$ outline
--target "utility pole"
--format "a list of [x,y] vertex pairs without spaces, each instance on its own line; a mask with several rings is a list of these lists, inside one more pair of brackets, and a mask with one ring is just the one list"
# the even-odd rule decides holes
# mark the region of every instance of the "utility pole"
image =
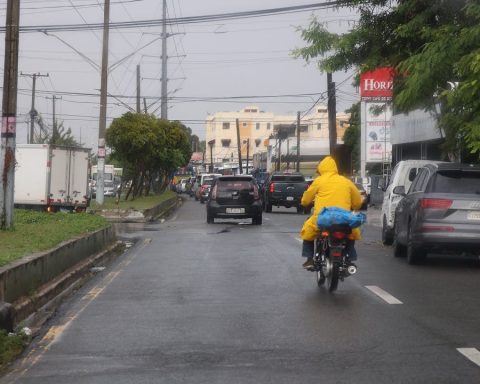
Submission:
[[109,24],[110,4],[110,0],[104,0],[104,15],[103,38],[102,63],[101,74],[101,84],[100,107],[99,134],[97,160],[97,179],[96,202],[101,206],[104,202],[104,181],[105,159],[105,143],[106,121],[107,96],[108,80],[108,56],[109,34]]
[[52,127],[52,142],[55,143],[55,141],[58,135],[58,132],[56,118],[56,100],[60,100],[63,98],[61,97],[57,97],[54,94],[52,98],[47,97],[47,99],[52,100],[53,104],[53,108]]
[[329,137],[330,155],[333,155],[334,153],[337,142],[336,116],[336,103],[335,84],[332,80],[332,74],[327,72],[327,82],[328,104],[328,119]]
[[141,86],[140,81],[141,83],[140,69],[140,65],[137,65],[137,91],[136,108],[136,112],[139,113],[141,112],[141,102],[140,104],[141,96],[140,97],[141,90]]
[[168,117],[167,91],[167,84],[168,80],[167,75],[167,42],[166,19],[166,15],[167,7],[166,0],[163,0],[163,7],[162,30],[162,68],[161,91],[161,118],[166,120]]
[[248,175],[249,163],[249,138],[247,138],[247,157],[246,168],[246,172]]
[[6,12],[6,21],[4,71],[3,93],[2,110],[1,135],[0,160],[0,171],[1,175],[0,186],[0,229],[4,230],[13,228],[14,188],[14,181],[16,134],[17,93],[18,69],[19,33],[20,5],[20,0],[8,0]]
[[21,73],[20,76],[31,77],[32,79],[32,97],[30,115],[30,131],[29,133],[27,142],[30,144],[34,143],[34,127],[35,117],[37,116],[37,112],[35,109],[35,103],[36,85],[36,81],[37,77],[48,77],[49,75],[50,74],[43,75],[39,73],[27,74]]
[[300,112],[297,112],[297,151],[297,155],[296,172],[299,172],[300,166]]
[[240,125],[238,117],[236,120],[237,142],[238,152],[239,168],[240,174],[243,174],[242,160],[241,151],[240,132]]
[[279,172],[281,168],[281,143],[280,130],[277,137],[278,149],[277,167],[277,171]]

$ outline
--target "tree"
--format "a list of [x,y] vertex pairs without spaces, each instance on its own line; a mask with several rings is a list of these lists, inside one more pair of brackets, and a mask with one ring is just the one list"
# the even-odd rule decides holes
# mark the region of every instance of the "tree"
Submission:
[[148,195],[152,187],[159,192],[166,188],[169,176],[178,168],[187,164],[191,156],[191,149],[188,137],[188,129],[179,122],[171,122],[167,120],[158,119],[153,115],[129,112],[114,120],[106,132],[106,143],[112,149],[111,158],[119,162],[124,169],[124,179],[131,181],[131,187],[124,198],[128,199],[130,195],[134,198],[142,194]]
[[48,144],[52,144],[61,146],[74,147],[82,147],[81,143],[77,142],[74,136],[72,135],[71,128],[65,129],[63,122],[56,124],[57,126],[55,130],[51,129],[47,127],[40,114],[37,114],[35,119],[40,128],[39,133],[35,136],[33,141],[36,143]]
[[343,139],[344,143],[349,149],[351,153],[352,168],[356,170],[360,169],[360,123],[360,103],[353,104],[349,109],[348,108],[345,112],[350,114],[349,122],[349,126],[345,131]]
[[359,22],[349,32],[339,35],[328,32],[318,20],[312,19],[310,26],[300,32],[308,45],[295,51],[296,56],[309,60],[318,60],[320,70],[329,72],[356,69],[361,73],[382,66],[392,66],[396,74],[394,85],[394,107],[396,111],[410,111],[417,108],[435,111],[440,128],[445,132],[446,140],[444,150],[449,153],[457,153],[459,142],[464,142],[471,152],[480,152],[480,102],[477,96],[480,92],[480,83],[478,79],[480,68],[480,7],[475,0],[399,0],[395,2],[388,0],[345,0],[339,2],[341,7],[355,7],[360,14]]

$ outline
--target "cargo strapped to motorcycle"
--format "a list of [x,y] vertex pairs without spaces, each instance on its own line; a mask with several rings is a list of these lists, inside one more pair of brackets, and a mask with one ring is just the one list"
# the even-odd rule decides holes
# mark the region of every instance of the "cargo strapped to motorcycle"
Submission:
[[[350,228],[356,228],[360,226],[365,223],[367,218],[364,213],[357,213],[345,210],[341,208],[335,207],[330,207],[328,208],[323,208],[319,214],[317,218],[317,226],[320,228],[324,228],[326,229],[331,227],[334,225],[344,225]],[[330,229],[327,230],[331,231]]]

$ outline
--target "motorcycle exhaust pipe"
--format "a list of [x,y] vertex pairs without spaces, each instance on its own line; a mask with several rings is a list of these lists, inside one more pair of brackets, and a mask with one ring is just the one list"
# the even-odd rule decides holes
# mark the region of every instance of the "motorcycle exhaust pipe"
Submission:
[[347,269],[348,274],[350,275],[354,275],[357,271],[357,267],[354,265],[349,265]]

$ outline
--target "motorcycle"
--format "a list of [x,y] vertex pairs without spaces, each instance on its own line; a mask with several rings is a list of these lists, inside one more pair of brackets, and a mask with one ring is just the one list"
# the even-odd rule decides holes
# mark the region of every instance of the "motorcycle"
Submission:
[[356,266],[348,261],[346,249],[348,237],[353,230],[350,226],[342,224],[336,224],[324,229],[315,241],[314,266],[311,270],[316,273],[317,283],[319,287],[323,286],[326,281],[328,291],[332,292],[336,290],[338,286],[338,282],[358,272]]

